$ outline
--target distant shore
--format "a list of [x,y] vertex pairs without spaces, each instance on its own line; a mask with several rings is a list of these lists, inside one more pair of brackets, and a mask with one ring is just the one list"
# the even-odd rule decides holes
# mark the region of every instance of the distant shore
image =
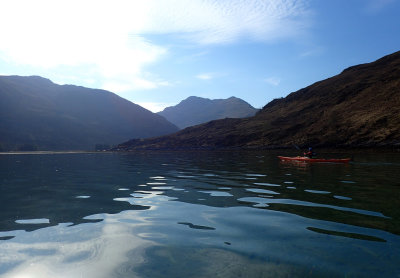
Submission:
[[[66,154],[88,154],[111,153],[131,153],[140,152],[138,153],[147,152],[212,152],[241,151],[245,152],[260,151],[280,151],[284,152],[291,151],[302,151],[308,148],[301,148],[301,150],[297,150],[293,147],[282,147],[280,148],[214,148],[172,149],[165,148],[163,149],[146,149],[148,148],[140,149],[132,149],[128,150],[120,149],[119,150],[95,151],[74,150],[68,151],[16,151],[0,152],[0,155],[43,155]],[[329,147],[314,148],[320,153],[328,153],[332,152],[343,153],[372,153],[379,152],[392,153],[396,153],[400,152],[400,148],[397,146],[393,146],[391,147],[365,147],[343,148],[327,148]]]
[[[9,152],[0,152],[0,155],[26,155],[45,154],[73,154],[92,153],[101,153],[97,151],[11,151]],[[103,153],[105,152],[100,152]]]

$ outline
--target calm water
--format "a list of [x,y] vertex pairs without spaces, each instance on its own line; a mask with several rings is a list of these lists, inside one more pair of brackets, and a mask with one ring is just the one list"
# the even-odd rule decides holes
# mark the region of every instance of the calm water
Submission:
[[400,154],[354,154],[354,161],[349,164],[324,164],[282,163],[276,158],[277,152],[150,152],[130,154],[39,154],[0,155],[0,277],[30,278],[65,277],[320,277],[400,277]]

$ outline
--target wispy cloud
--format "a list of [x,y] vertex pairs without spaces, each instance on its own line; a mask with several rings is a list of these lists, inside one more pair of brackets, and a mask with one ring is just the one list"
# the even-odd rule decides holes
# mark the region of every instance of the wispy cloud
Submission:
[[180,33],[187,39],[196,43],[209,44],[230,43],[243,38],[256,40],[267,41],[283,38],[292,38],[303,32],[304,28],[308,25],[307,17],[308,17],[307,1],[297,0],[238,0],[234,1],[230,0],[210,0],[206,1],[198,0],[187,1],[183,0],[169,1],[151,1],[153,5],[151,9],[149,9],[151,21],[142,27],[144,28],[138,32],[149,33]]
[[302,52],[299,55],[300,58],[312,57],[313,56],[318,56],[324,53],[324,49],[322,47],[318,46],[310,46],[310,48],[309,49]]
[[269,77],[263,80],[270,85],[274,86],[278,86],[281,82],[280,78],[274,77]]
[[196,75],[196,78],[203,80],[209,80],[214,78],[214,76],[212,74],[208,73],[202,73],[204,74],[200,74]]
[[[18,1],[6,0],[2,2],[2,15],[0,19],[0,60],[16,65],[25,65],[55,72],[60,76],[65,69],[87,79],[98,79],[105,89],[124,90],[150,89],[165,85],[167,81],[160,81],[154,76],[149,78],[145,73],[146,67],[158,61],[172,50],[165,46],[158,45],[146,39],[147,35],[158,34],[179,36],[191,44],[200,45],[230,44],[242,39],[261,41],[271,41],[283,39],[293,39],[307,29],[308,24],[307,17],[308,13],[307,0],[190,0],[152,0],[140,1],[118,0],[114,1],[98,0],[77,1],[25,0]],[[207,75],[203,75],[203,79],[207,79]]]

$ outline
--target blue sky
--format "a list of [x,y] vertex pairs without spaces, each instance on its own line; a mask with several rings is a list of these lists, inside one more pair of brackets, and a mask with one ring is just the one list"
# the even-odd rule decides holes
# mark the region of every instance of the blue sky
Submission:
[[337,74],[347,67],[357,64],[371,62],[383,56],[400,50],[400,0],[202,0],[117,0],[113,1],[43,0],[1,0],[2,15],[0,19],[0,75],[40,75],[60,84],[72,84],[109,90],[154,112],[175,104],[192,95],[214,99],[234,96],[242,98],[259,109],[274,98],[283,97],[315,82]]

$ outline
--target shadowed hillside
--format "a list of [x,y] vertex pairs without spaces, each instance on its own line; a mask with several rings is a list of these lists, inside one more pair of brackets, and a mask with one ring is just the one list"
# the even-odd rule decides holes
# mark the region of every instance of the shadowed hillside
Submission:
[[269,103],[254,117],[243,119],[229,119],[214,121],[198,126],[188,128],[170,136],[149,139],[144,141],[133,140],[120,145],[119,149],[123,150],[142,149],[191,149],[214,148],[264,148],[289,147],[295,144],[302,146],[311,145],[321,147],[367,147],[400,146],[400,51],[370,63],[351,67],[345,70],[340,74],[312,85],[290,94],[284,98],[275,100]]
[[178,131],[177,127],[158,115],[151,112],[108,91],[92,89],[70,85],[57,85],[47,79],[35,76],[28,77],[12,76],[0,76],[0,148],[4,150],[93,150],[96,145],[106,147],[133,138],[141,138],[158,136]]
[[249,104],[241,99],[235,97],[231,97],[227,99],[216,99],[212,100],[205,98],[196,97],[192,96],[180,102],[178,105],[166,108],[158,114],[166,118],[166,119],[180,128],[184,128],[219,119],[230,118],[242,118],[254,116],[258,110],[253,107]]

